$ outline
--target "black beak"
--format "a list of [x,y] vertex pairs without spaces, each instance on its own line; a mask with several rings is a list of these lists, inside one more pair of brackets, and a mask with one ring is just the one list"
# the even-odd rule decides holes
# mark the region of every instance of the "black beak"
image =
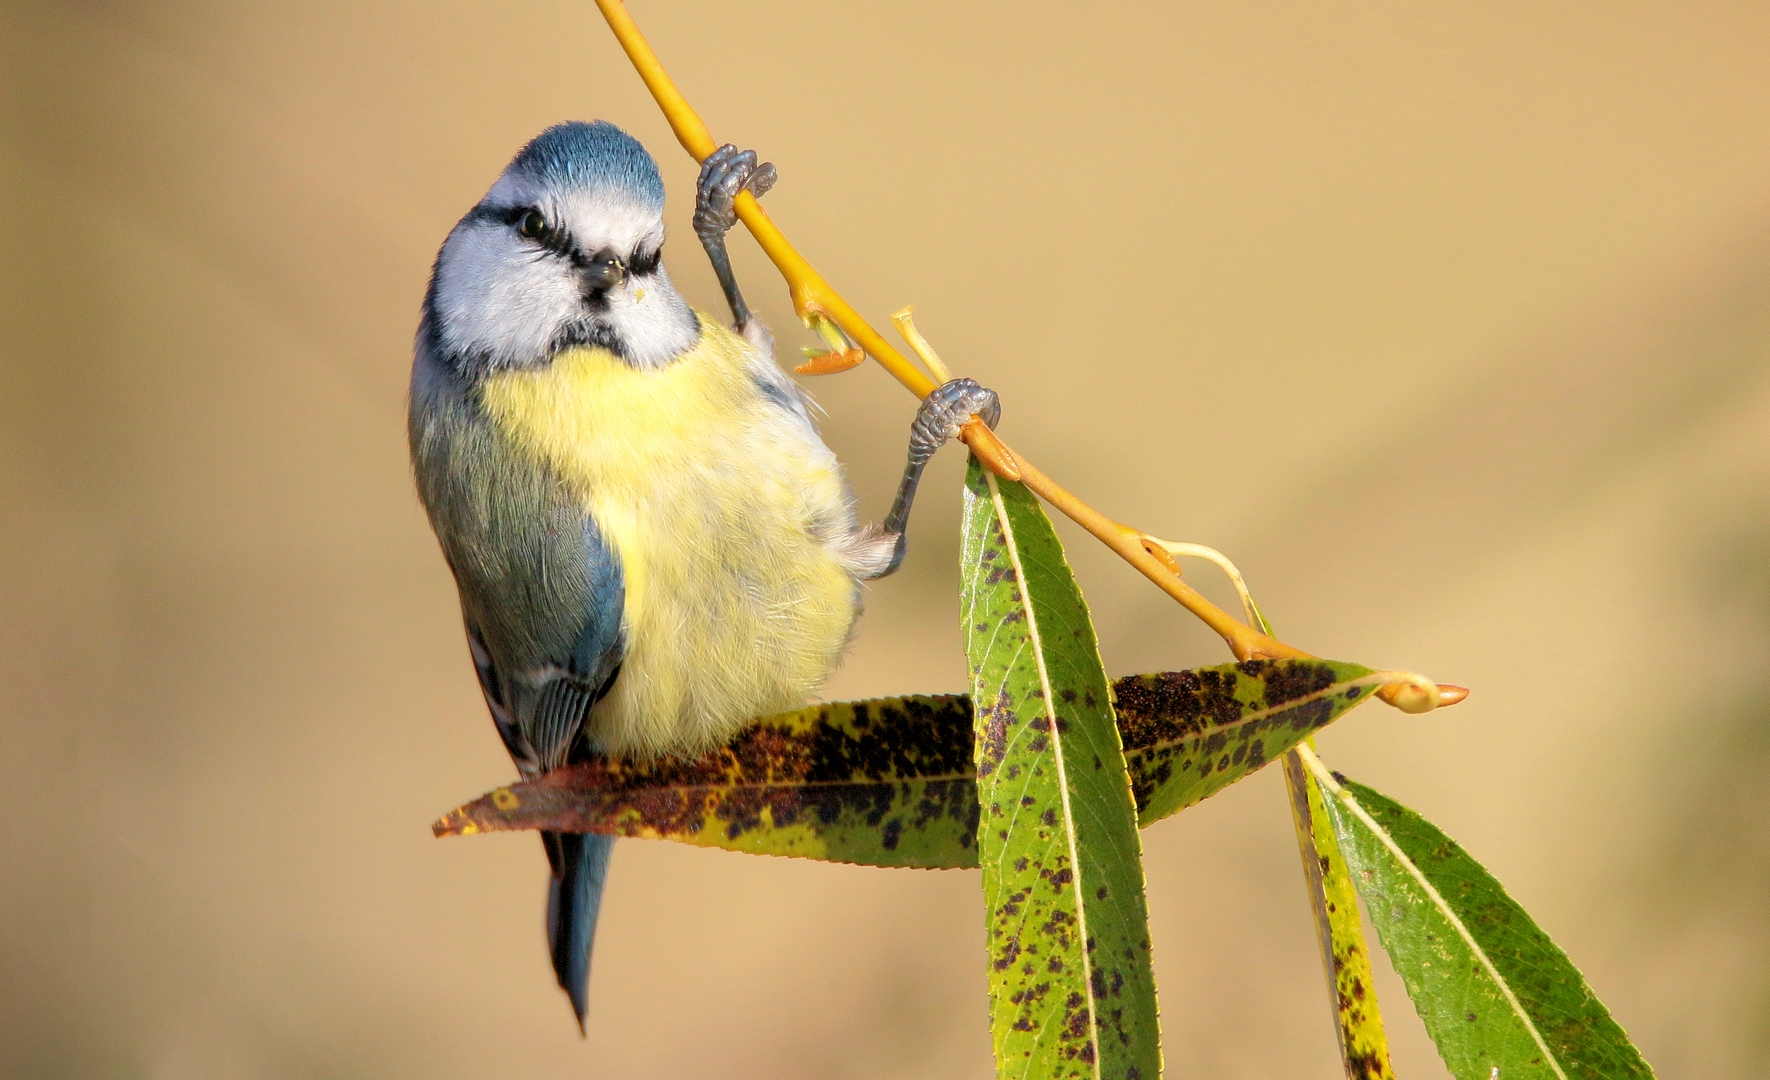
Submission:
[[580,272],[584,291],[587,295],[602,293],[624,282],[629,272],[621,258],[609,250],[605,249],[581,266]]

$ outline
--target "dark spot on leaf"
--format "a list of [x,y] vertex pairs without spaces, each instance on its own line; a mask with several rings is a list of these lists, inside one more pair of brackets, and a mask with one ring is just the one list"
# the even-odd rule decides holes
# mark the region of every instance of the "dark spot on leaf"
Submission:
[[993,963],[994,970],[1004,971],[1010,968],[1018,958],[1021,950],[1018,941],[1012,938],[1006,942]]
[[1000,692],[996,701],[983,718],[983,742],[977,765],[977,772],[980,777],[988,777],[1004,760],[1007,750],[1007,726],[1013,715],[1013,702],[1005,686]]
[[1068,1005],[1063,1031],[1065,1038],[1077,1040],[1087,1039],[1088,1034],[1088,1014],[1082,1006],[1082,994],[1072,994]]
[[1265,677],[1266,690],[1265,701],[1269,708],[1328,689],[1334,684],[1335,676],[1331,668],[1318,662],[1295,660],[1269,661]]

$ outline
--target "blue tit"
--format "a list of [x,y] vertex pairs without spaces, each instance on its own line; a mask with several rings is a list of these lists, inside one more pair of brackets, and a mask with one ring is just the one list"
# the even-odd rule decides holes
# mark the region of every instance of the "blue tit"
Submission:
[[[742,300],[724,245],[738,191],[766,192],[775,169],[728,145],[707,160],[698,185],[695,225],[735,316],[732,329],[688,306],[662,264],[664,190],[656,164],[636,139],[601,121],[557,124],[528,143],[445,239],[435,262],[416,339],[408,431],[417,487],[459,591],[469,648],[496,730],[527,780],[594,753],[629,759],[698,755],[723,743],[751,719],[801,707],[837,663],[859,612],[861,583],[894,571],[904,555],[904,529],[923,463],[973,415],[997,419],[996,396],[967,379],[947,383],[925,402],[912,426],[911,452],[895,503],[883,526],[860,525],[840,465],[818,435],[808,399],[775,363],[771,336]],[[544,833],[551,877],[547,924],[554,970],[583,1028],[590,956],[612,836]]]

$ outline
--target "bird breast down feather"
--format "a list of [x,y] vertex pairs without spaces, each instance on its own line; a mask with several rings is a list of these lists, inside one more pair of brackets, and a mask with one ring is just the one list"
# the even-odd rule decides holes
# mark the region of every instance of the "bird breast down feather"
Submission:
[[756,365],[773,363],[736,335],[701,315],[702,332],[695,348],[663,368],[639,370],[599,347],[568,349],[542,369],[488,375],[480,391],[482,408],[519,453],[539,458],[593,519],[622,565],[626,654],[615,685],[590,714],[587,732],[604,752],[637,757],[711,749],[752,718],[801,706],[838,661],[858,611],[858,584],[844,557],[856,525],[839,465],[803,415],[766,391]]

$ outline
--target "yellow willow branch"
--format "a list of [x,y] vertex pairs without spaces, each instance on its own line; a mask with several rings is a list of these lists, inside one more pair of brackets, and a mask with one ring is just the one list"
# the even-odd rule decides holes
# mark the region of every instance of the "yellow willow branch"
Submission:
[[[1143,533],[1100,514],[1013,452],[980,421],[973,419],[959,435],[992,473],[1021,482],[1112,549],[1223,638],[1237,658],[1308,658],[1312,656],[1255,630],[1220,609],[1181,580],[1170,557],[1159,557],[1144,546]],[[803,320],[819,315],[836,323],[865,351],[910,391],[924,399],[937,385],[898,351],[859,314],[788,241],[752,194],[743,190],[734,202],[737,215],[787,282],[795,311]],[[597,6],[668,121],[680,144],[698,161],[704,161],[719,145],[668,75],[621,0],[596,0]],[[1385,687],[1380,696],[1405,711],[1417,712],[1461,700],[1468,692],[1449,686],[1436,695],[1426,695],[1415,683]]]
[[[787,240],[751,192],[739,191],[734,210],[786,281],[796,313],[804,320],[817,314],[840,325],[862,349],[919,398],[925,398],[937,384],[902,355],[855,310]],[[699,162],[704,160],[719,146],[697,113],[677,89],[620,0],[597,0],[598,7],[667,119],[682,146]],[[965,425],[960,436],[992,471],[1009,479],[1021,479],[1014,457],[996,435],[978,420]]]

